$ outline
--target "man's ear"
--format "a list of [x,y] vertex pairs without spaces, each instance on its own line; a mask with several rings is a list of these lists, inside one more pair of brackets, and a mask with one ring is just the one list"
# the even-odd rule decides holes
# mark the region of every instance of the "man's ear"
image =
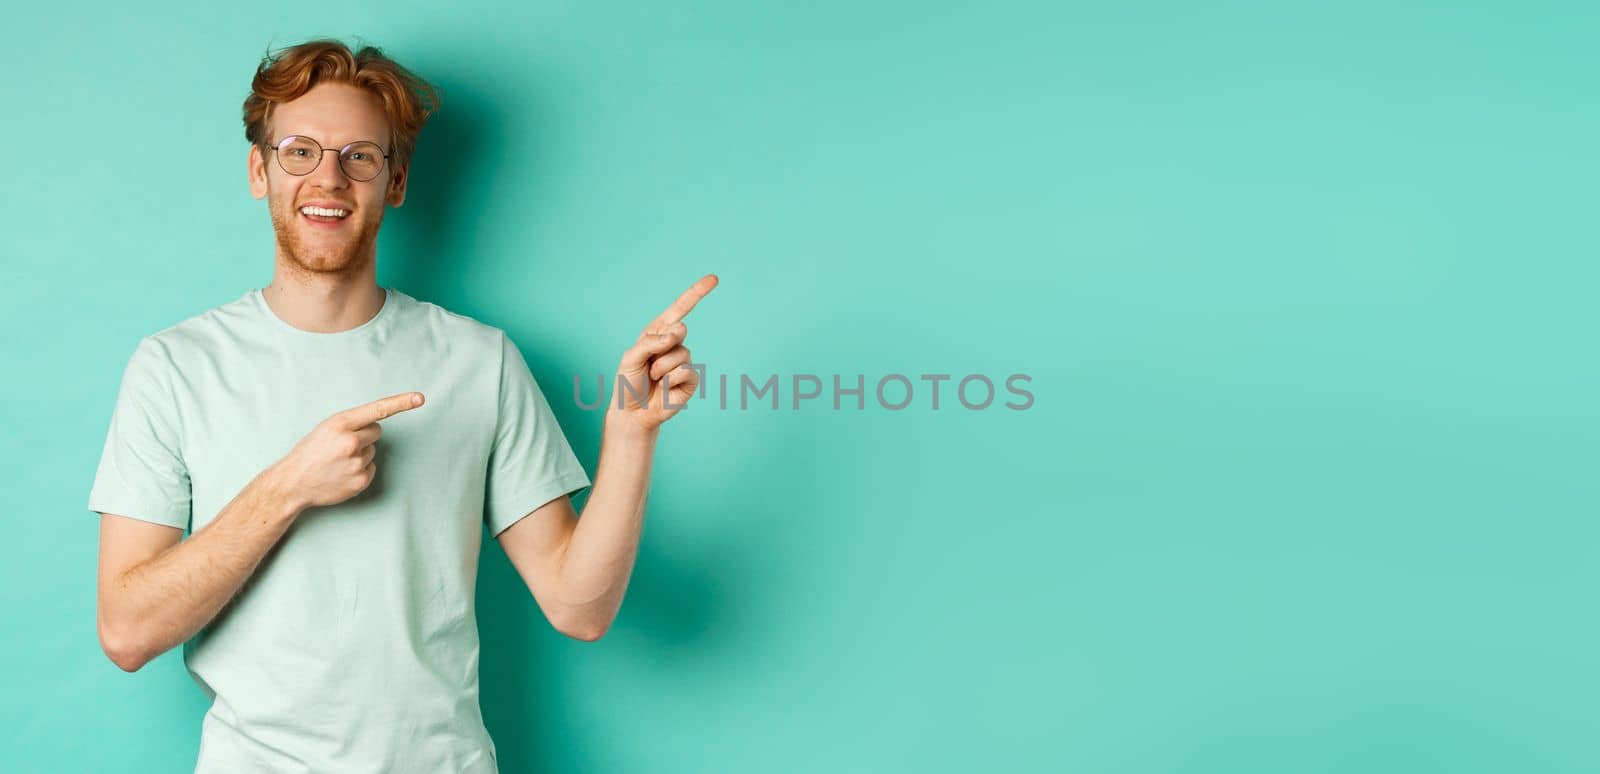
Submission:
[[407,163],[394,168],[394,173],[390,180],[389,189],[386,196],[386,200],[391,207],[399,207],[404,202],[406,185],[408,178],[408,171],[409,161]]
[[258,200],[266,196],[268,192],[267,173],[264,160],[260,148],[252,142],[247,158],[247,165],[251,195]]

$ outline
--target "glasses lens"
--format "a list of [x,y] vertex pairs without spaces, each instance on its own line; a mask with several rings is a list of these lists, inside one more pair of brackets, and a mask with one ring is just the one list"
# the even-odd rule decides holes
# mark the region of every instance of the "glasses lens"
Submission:
[[380,147],[371,142],[358,142],[345,147],[340,155],[340,162],[346,175],[355,180],[362,181],[370,180],[378,174],[384,161]]
[[279,161],[286,172],[296,175],[304,175],[310,173],[320,162],[322,155],[320,146],[315,142],[303,137],[292,136],[286,138],[279,144],[277,152]]

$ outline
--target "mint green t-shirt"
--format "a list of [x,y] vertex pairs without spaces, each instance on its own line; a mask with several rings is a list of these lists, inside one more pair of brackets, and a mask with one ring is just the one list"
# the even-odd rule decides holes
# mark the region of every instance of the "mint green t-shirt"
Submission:
[[479,645],[474,590],[484,526],[495,536],[533,509],[591,485],[519,351],[503,331],[386,287],[383,307],[371,320],[351,330],[318,334],[293,327],[273,314],[259,289],[140,340],[124,373],[88,505],[90,509],[198,532],[256,475],[289,452],[318,422],[339,411],[408,390],[425,393],[425,405],[382,421],[374,483],[350,501],[304,511],[225,608],[182,648],[187,669],[212,702],[203,720],[196,772],[496,772],[495,749],[482,720],[479,702]]

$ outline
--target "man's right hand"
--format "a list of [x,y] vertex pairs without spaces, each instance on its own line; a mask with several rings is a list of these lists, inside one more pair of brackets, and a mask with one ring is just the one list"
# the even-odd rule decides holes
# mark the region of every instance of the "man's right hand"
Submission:
[[279,487],[301,508],[333,505],[349,499],[366,489],[375,477],[375,443],[381,435],[379,421],[422,405],[424,398],[420,392],[408,392],[391,396],[339,412],[325,419],[295,445],[293,449],[272,467]]

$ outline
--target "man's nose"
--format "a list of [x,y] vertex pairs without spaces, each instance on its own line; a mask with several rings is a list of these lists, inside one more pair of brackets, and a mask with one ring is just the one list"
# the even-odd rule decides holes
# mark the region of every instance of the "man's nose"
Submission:
[[324,151],[322,160],[309,176],[311,181],[324,188],[342,188],[347,186],[349,182],[340,165],[338,152],[331,149]]

